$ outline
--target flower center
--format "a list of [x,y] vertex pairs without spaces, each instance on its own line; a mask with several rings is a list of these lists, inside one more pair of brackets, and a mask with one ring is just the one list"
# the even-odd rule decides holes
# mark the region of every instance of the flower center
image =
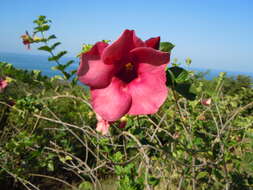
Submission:
[[116,75],[116,77],[120,79],[122,81],[126,83],[129,83],[130,82],[137,77],[136,65],[132,64],[134,63],[129,62],[125,64],[121,67],[121,68]]
[[130,62],[124,65],[124,66],[127,72],[128,71],[132,71],[134,67],[132,63]]

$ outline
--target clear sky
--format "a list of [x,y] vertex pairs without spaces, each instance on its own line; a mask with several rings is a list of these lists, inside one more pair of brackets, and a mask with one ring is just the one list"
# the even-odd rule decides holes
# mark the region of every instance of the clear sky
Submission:
[[150,37],[161,36],[162,41],[170,41],[176,45],[171,58],[178,58],[180,62],[189,57],[193,60],[192,66],[195,67],[234,71],[238,71],[253,72],[253,0],[147,0],[126,0],[122,1],[118,0],[1,0],[0,5],[0,51],[7,52],[41,54],[34,47],[31,51],[27,51],[23,46],[19,37],[26,30],[31,30],[33,26],[32,21],[39,15],[44,15],[53,21],[51,32],[55,34],[63,44],[63,47],[69,51],[71,56],[76,55],[80,50],[82,43],[92,43],[104,39],[116,40],[124,29],[132,29],[136,30],[137,35],[144,40]]

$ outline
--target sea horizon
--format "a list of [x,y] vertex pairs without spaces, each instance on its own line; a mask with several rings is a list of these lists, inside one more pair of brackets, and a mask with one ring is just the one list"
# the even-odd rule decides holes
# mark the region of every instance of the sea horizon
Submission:
[[[50,68],[56,65],[54,62],[49,62],[48,59],[49,56],[41,54],[36,55],[34,54],[17,53],[9,52],[0,52],[0,61],[2,62],[6,62],[11,64],[15,67],[19,69],[30,70],[39,70],[43,73],[41,74],[48,76],[48,77],[52,77],[56,75],[61,75],[61,74],[58,70],[53,70]],[[196,67],[195,68],[193,64],[188,67],[184,65],[181,66],[184,67],[188,69],[188,70],[192,70],[198,72],[207,72],[205,76],[206,79],[210,80],[219,75],[220,72],[224,72],[228,75],[226,76],[235,77],[241,75],[249,76],[253,79],[253,72],[234,71],[228,70],[217,69],[205,68],[200,68]],[[79,62],[79,58],[77,57],[64,57],[61,59],[62,63],[65,63],[70,60],[74,60],[74,64],[73,64],[67,69],[69,70],[73,70],[78,68]]]

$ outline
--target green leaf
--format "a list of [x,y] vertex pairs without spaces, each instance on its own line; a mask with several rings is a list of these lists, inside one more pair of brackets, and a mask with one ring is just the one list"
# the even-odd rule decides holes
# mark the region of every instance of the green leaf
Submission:
[[119,162],[122,161],[123,157],[124,156],[120,153],[122,152],[117,151],[119,152],[117,152],[112,156],[112,160],[115,162]]
[[64,75],[64,79],[68,80],[71,76],[70,74],[66,72],[61,70]]
[[75,75],[73,74],[77,73],[77,70],[73,70],[69,72],[72,74],[70,75]]
[[45,20],[46,18],[46,16],[42,15],[41,14],[38,18],[38,20]]
[[42,46],[37,49],[41,50],[46,51],[48,52],[51,52],[53,50],[48,46]]
[[189,100],[195,100],[196,96],[197,95],[191,92],[190,91],[191,84],[189,83],[182,83],[180,84],[176,84],[175,86],[175,90],[184,97]]
[[49,80],[52,82],[54,82],[56,80],[63,80],[63,77],[59,75],[56,75]]
[[64,65],[58,64],[60,65],[57,65],[50,68],[53,70],[57,70],[64,71],[65,68]]
[[81,190],[93,190],[93,186],[90,182],[86,181],[82,182],[80,185],[79,183],[78,189]]
[[58,61],[61,57],[67,53],[67,51],[63,51],[59,52],[56,56],[49,57],[48,60],[49,61]]
[[38,25],[40,25],[44,23],[39,20],[35,20],[32,22]]
[[41,74],[41,71],[39,70],[35,70],[31,71],[33,72],[36,78]]
[[47,40],[56,39],[56,36],[54,35],[50,35],[47,39]]
[[50,161],[47,165],[48,170],[50,171],[54,171],[54,166],[53,162]]
[[186,79],[188,79],[188,71],[182,68],[177,66],[172,66],[174,67],[170,67],[168,70],[172,72],[175,79],[175,80],[179,82],[179,81],[184,82],[183,80]]
[[184,70],[175,78],[175,80],[177,83],[181,83],[186,82],[189,78],[189,76],[188,71]]
[[43,32],[49,30],[50,26],[46,24],[42,24],[44,25],[40,25],[34,28],[35,32]]
[[199,172],[196,178],[199,179],[203,178],[207,176],[208,176],[208,172],[204,171],[203,172]]
[[65,67],[66,68],[70,66],[70,65],[74,63],[74,60],[71,60],[69,61],[64,65]]
[[190,75],[189,75],[188,71],[182,68],[177,66],[173,66],[173,67],[168,68],[166,72],[167,72],[167,85],[171,85],[176,82],[177,83],[182,83],[188,81]]
[[190,65],[192,62],[193,61],[189,58],[188,57],[185,61],[187,65]]
[[46,24],[42,26],[41,29],[42,31],[46,31],[49,30],[50,26]]
[[54,66],[50,68],[55,71],[60,69],[58,69],[58,64],[57,66]]
[[84,53],[88,52],[93,46],[92,44],[84,44],[81,51],[77,56],[78,57],[80,57],[81,54]]
[[162,51],[167,52],[169,52],[170,54],[171,50],[176,46],[169,42],[161,42],[160,44],[160,48],[158,48]]
[[188,76],[188,71],[186,71],[186,70],[182,68],[177,66],[173,66],[173,67],[168,68],[166,72],[167,80],[167,85],[171,86],[172,84],[176,82],[180,83],[185,82],[188,78],[189,74]]
[[102,40],[102,42],[107,43],[111,42],[111,40]]
[[51,47],[51,50],[54,50],[57,46],[61,44],[60,42],[58,42],[54,43]]
[[153,186],[157,186],[159,184],[160,180],[159,178],[154,177],[150,177],[148,181],[149,184]]
[[177,66],[174,66],[167,69],[166,74],[167,79],[166,84],[167,86],[172,88],[184,97],[189,100],[193,100],[197,97],[196,96],[194,93],[190,92],[191,84],[189,81],[189,75],[188,71],[182,68]]

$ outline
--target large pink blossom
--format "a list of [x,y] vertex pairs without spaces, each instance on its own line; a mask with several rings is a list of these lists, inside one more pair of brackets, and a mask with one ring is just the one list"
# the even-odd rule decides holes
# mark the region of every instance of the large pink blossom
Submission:
[[78,71],[79,80],[90,87],[91,91],[91,101],[93,108],[104,120],[111,121],[117,120],[126,114],[134,115],[147,114],[152,114],[158,111],[159,107],[163,104],[167,96],[166,78],[165,71],[166,66],[169,62],[170,56],[169,54],[158,50],[160,41],[159,37],[150,39],[144,42],[136,36],[134,30],[125,30],[118,40],[117,40],[110,45],[104,42],[97,42],[88,52],[81,54],[81,62]]

